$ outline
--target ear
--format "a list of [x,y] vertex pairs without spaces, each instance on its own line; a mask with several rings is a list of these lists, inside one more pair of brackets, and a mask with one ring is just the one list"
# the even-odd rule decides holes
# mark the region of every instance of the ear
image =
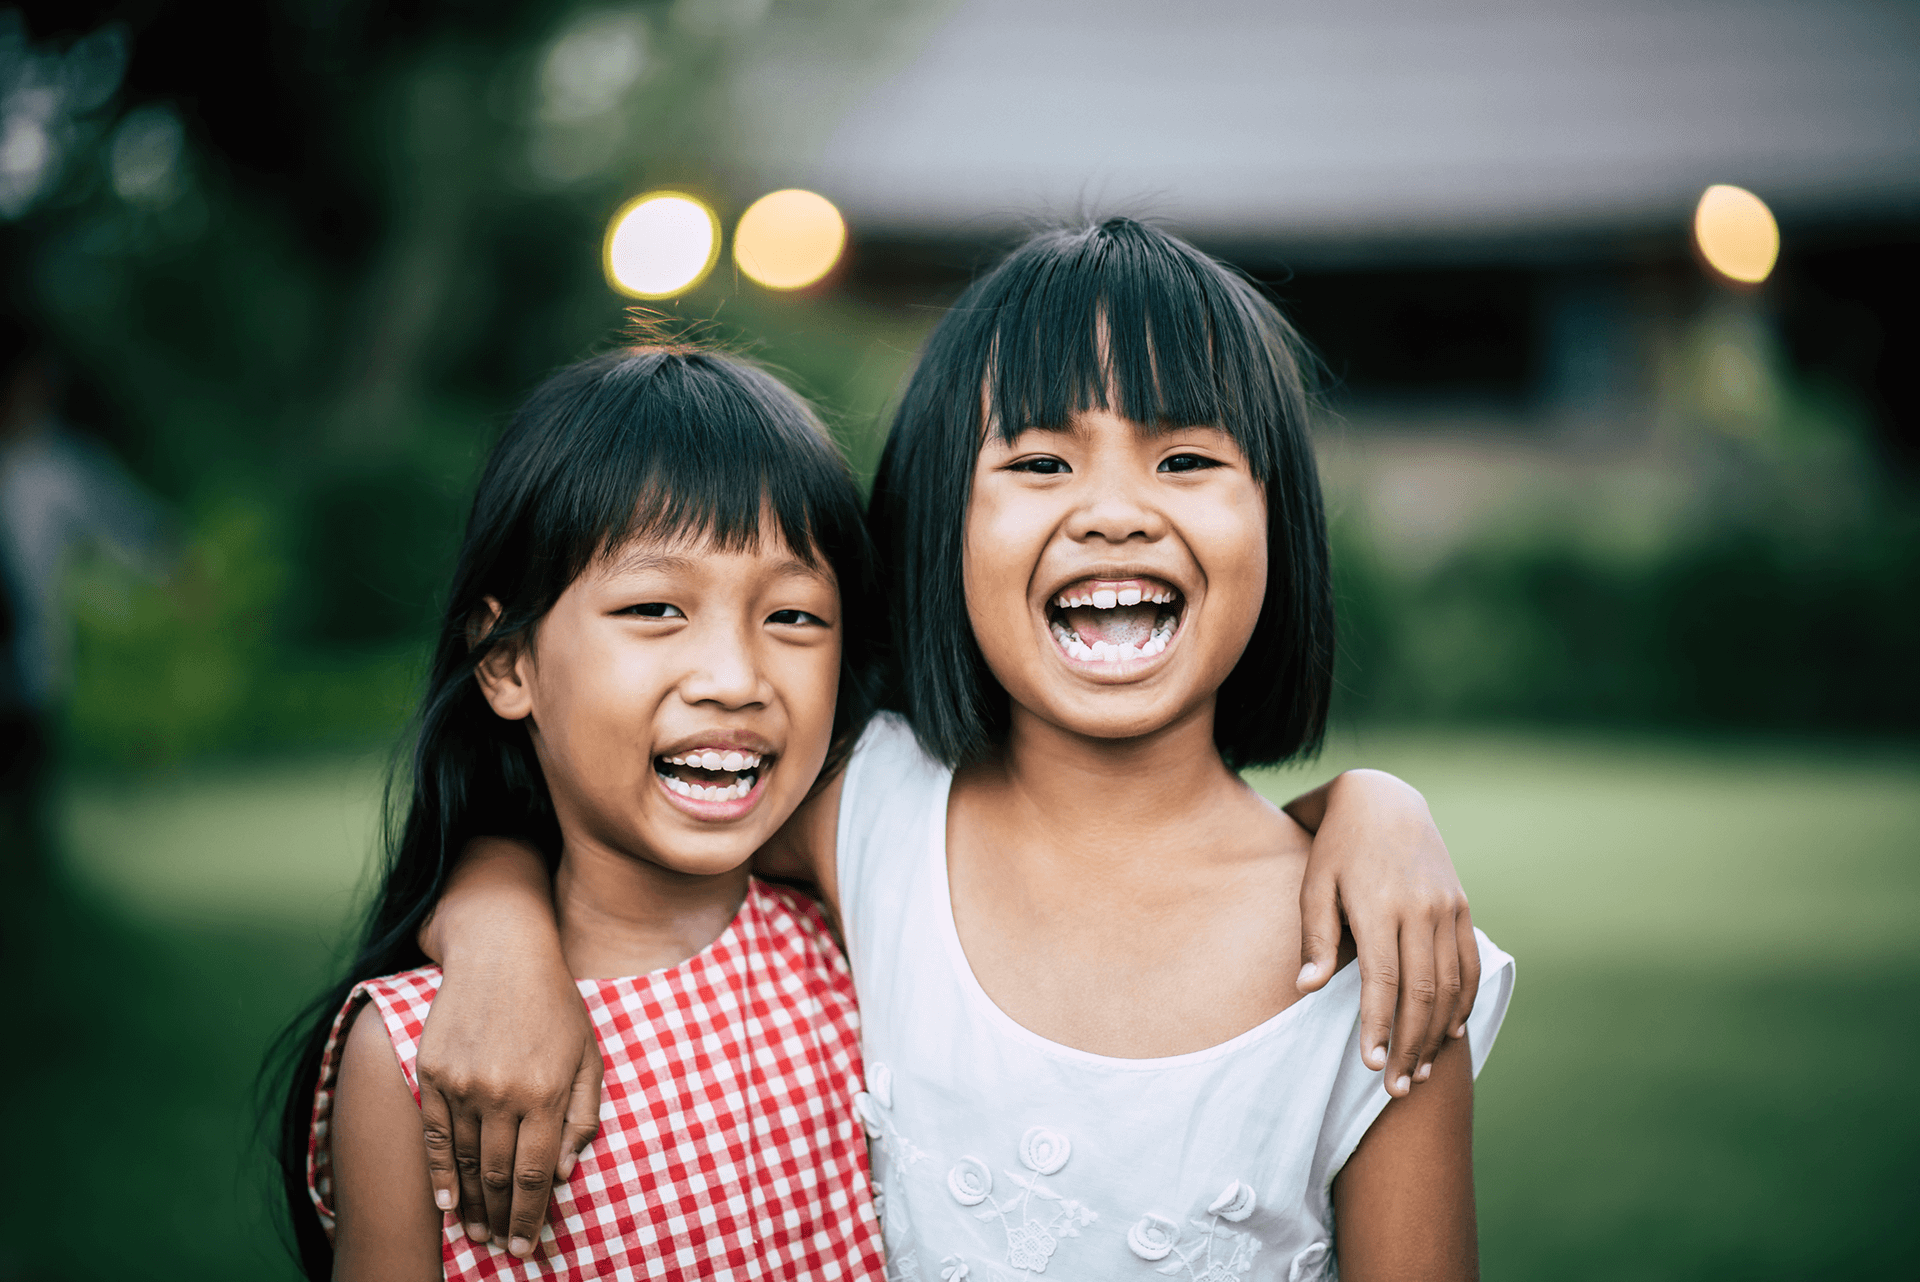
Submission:
[[[487,701],[498,716],[512,721],[529,717],[533,709],[530,656],[526,646],[516,643],[498,646],[489,651],[476,667],[475,677]],[[488,596],[484,601],[484,612],[476,612],[467,628],[470,647],[482,641],[497,623],[502,612],[497,599]]]

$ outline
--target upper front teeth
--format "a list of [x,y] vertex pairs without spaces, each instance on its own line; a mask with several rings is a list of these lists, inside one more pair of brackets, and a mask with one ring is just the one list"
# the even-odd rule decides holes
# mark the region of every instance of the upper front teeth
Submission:
[[714,771],[736,772],[759,768],[763,759],[758,753],[732,751],[724,752],[707,750],[664,759],[670,764],[686,766]]
[[1078,608],[1090,606],[1099,609],[1112,609],[1118,606],[1136,606],[1144,601],[1159,604],[1169,604],[1175,599],[1173,591],[1166,588],[1141,589],[1130,587],[1117,590],[1110,589],[1064,591],[1055,599],[1054,606],[1064,609]]

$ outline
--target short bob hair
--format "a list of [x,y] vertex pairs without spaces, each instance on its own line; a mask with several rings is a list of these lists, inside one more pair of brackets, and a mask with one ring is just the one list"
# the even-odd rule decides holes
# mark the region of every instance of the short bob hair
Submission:
[[1232,769],[1283,762],[1316,750],[1323,736],[1333,679],[1334,621],[1324,511],[1309,438],[1309,360],[1294,330],[1256,285],[1169,233],[1120,217],[1093,226],[1040,233],[968,289],[936,327],[904,394],[879,466],[869,516],[884,561],[892,623],[889,702],[907,714],[925,750],[952,766],[977,757],[1002,737],[1007,723],[1007,695],[989,671],[972,632],[963,597],[963,530],[975,460],[988,429],[1010,442],[1022,429],[1066,430],[1073,412],[1095,407],[1111,410],[1151,431],[1201,424],[1224,428],[1243,451],[1267,499],[1269,574],[1263,605],[1247,648],[1218,693],[1214,741]]

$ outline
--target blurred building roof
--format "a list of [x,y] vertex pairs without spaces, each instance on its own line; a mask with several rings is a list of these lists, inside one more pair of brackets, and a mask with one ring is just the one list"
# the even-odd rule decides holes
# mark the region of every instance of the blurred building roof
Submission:
[[825,190],[869,233],[915,236],[988,235],[1035,217],[1117,209],[1150,214],[1215,241],[1322,243],[1559,237],[1681,227],[1703,187],[1729,181],[1759,191],[1786,220],[1911,219],[1920,208],[1920,7],[1897,0],[1449,0],[960,0],[896,69],[819,124],[811,144],[786,153],[780,176]]

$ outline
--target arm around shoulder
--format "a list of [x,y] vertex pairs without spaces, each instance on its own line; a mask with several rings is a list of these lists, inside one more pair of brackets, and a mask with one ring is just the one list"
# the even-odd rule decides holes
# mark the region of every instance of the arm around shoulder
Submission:
[[433,1207],[426,1155],[420,1143],[420,1114],[377,1010],[364,1005],[356,1013],[343,1050],[330,1132],[336,1221],[334,1278],[347,1282],[411,1282],[442,1277],[442,1217]]

